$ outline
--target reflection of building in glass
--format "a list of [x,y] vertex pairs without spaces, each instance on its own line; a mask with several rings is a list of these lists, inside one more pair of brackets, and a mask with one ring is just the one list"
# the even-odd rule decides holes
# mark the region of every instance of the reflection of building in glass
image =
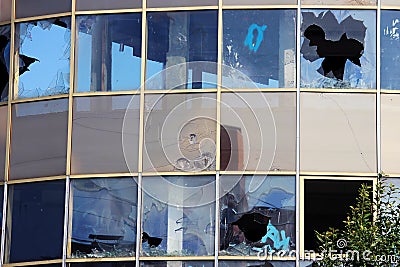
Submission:
[[[306,250],[319,248],[314,232],[340,226],[362,183],[375,186],[377,177],[385,175],[398,186],[400,174],[399,160],[400,72],[400,4],[398,0],[169,0],[58,0],[0,0],[0,200],[2,229],[0,241],[0,265],[13,266],[123,267],[128,266],[208,266],[242,266],[308,267],[313,263],[301,257]],[[272,254],[274,259],[259,260],[258,255]]]

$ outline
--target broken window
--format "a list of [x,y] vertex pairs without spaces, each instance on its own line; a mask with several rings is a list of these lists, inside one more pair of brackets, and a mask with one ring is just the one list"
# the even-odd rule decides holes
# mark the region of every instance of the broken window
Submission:
[[[224,28],[223,47],[223,63],[229,67],[222,69],[222,83],[224,87],[233,88],[264,88],[295,87],[296,61],[295,48],[296,10],[225,10],[223,13]],[[243,74],[249,78],[249,83],[243,83]],[[232,71],[231,67],[239,72]],[[241,23],[237,23],[240,19]]]
[[6,106],[0,106],[0,126],[1,124],[0,131],[0,181],[4,181],[5,169],[6,146],[7,131],[8,111],[8,107]]
[[340,180],[312,180],[304,180],[304,245],[306,250],[311,250],[318,251],[317,241],[315,231],[321,232],[326,231],[331,227],[338,229],[343,229],[344,225],[343,220],[345,220],[350,210],[350,206],[355,204],[358,195],[358,191],[362,184],[367,184],[372,186],[372,182],[359,180],[358,181]]
[[6,262],[11,263],[18,262],[61,259],[62,255],[65,192],[65,180],[28,183],[22,184],[10,185],[8,193],[10,210],[7,226],[6,244],[9,252],[6,256]]
[[377,2],[377,0],[301,0],[301,3],[304,5],[349,5],[368,6],[376,6]]
[[55,1],[51,0],[37,0],[33,1],[29,0],[15,0],[16,12],[16,18],[30,17],[43,15],[60,13],[71,12],[71,0],[59,0]]
[[177,267],[212,267],[214,266],[214,262],[210,261],[141,261],[140,263],[140,267],[172,267],[170,266]]
[[289,252],[295,248],[296,241],[295,222],[295,177],[291,176],[227,176],[223,175],[220,179],[220,190],[221,194],[220,207],[220,255],[251,255],[255,256],[260,250],[264,255],[266,251],[270,253],[281,251]]
[[[147,13],[148,32],[148,45],[146,71],[146,89],[187,89],[216,88],[217,79],[216,74],[217,69],[216,65],[209,62],[217,63],[217,11],[210,11],[164,12],[151,12]],[[201,62],[198,61],[207,61],[208,63]]]
[[295,97],[295,93],[262,93],[251,92],[247,93],[222,93],[221,102],[221,155],[220,166],[221,170],[227,170],[231,171],[242,170],[260,170],[291,171],[295,171],[296,122]]
[[[139,95],[135,96],[108,96],[86,97],[79,97],[74,99],[73,116],[71,171],[73,174],[96,173],[122,173],[137,172],[138,159],[139,119]],[[128,131],[123,132],[123,128],[124,122],[130,126]],[[129,142],[128,146],[123,149],[122,137],[126,138],[125,143]],[[125,160],[129,160],[129,165],[126,164]],[[124,156],[129,154],[129,158]],[[127,112],[129,106],[129,112]]]
[[300,165],[301,171],[332,172],[353,172],[357,173],[362,172],[372,173],[376,172],[376,94],[370,94],[322,93],[318,94],[312,93],[302,93],[300,97],[300,134],[301,138],[300,145]]
[[214,254],[215,210],[215,176],[165,176],[161,177],[143,177],[142,187],[144,192],[142,214],[142,242],[141,255],[146,256],[205,256]]
[[0,26],[0,102],[6,101],[8,100],[9,86],[9,78],[10,56],[10,34],[11,30],[9,25],[5,25],[7,26]]
[[70,18],[53,18],[45,20],[25,22],[16,24],[15,58],[19,59],[14,62],[14,70],[18,83],[18,87],[14,89],[14,98],[30,98],[55,95],[69,93],[70,84],[70,39],[71,35],[70,28]]
[[159,95],[153,94],[145,96],[144,148],[143,163],[143,171],[178,171],[195,172],[211,170],[215,170],[216,142],[216,94],[208,93],[210,94],[169,94]]
[[164,7],[172,7],[193,6],[217,6],[218,4],[218,0],[187,0],[183,1],[175,0],[171,0],[167,2],[162,0],[147,0],[147,7],[149,8]]
[[67,267],[133,267],[135,266],[135,262],[129,261],[114,261],[112,262],[91,262],[73,263],[67,263]]
[[6,21],[10,21],[11,19],[11,11],[12,13],[11,6],[11,0],[0,0],[0,11],[1,9],[0,16],[0,22]]
[[76,24],[77,26],[77,46],[76,50],[77,58],[77,63],[76,74],[77,78],[75,83],[77,92],[102,91],[136,90],[140,88],[141,56],[141,13],[131,13],[129,14],[107,15],[98,15],[78,16]]
[[382,10],[381,23],[381,89],[400,89],[400,53],[399,55],[400,47],[400,11]]
[[376,87],[376,11],[331,10],[327,11],[321,10],[304,10],[302,13],[302,22],[301,29],[302,33],[301,60],[301,87],[310,88],[360,88],[367,89]]
[[136,242],[137,194],[137,182],[135,178],[99,178],[97,179],[81,179],[73,180],[71,184],[73,202],[72,219],[71,244],[71,258],[131,257],[135,256]]
[[121,0],[117,1],[99,0],[76,0],[76,10],[79,11],[100,10],[121,9],[137,8],[141,8],[142,6],[142,1],[140,0]]
[[16,104],[12,106],[12,127],[10,165],[10,179],[17,179],[63,175],[66,171],[67,132],[68,110],[68,99],[58,99],[56,100],[22,103]]
[[400,144],[398,141],[398,137],[400,134],[400,126],[397,122],[400,115],[400,95],[394,94],[381,94],[381,143],[382,171],[385,173],[400,173],[400,168],[399,163],[400,157],[399,152],[400,148]]

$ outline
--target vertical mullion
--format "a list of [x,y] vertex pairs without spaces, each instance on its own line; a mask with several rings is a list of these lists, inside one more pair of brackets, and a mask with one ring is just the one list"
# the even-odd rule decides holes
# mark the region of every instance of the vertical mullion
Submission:
[[377,152],[376,150],[377,156],[377,172],[380,173],[382,172],[382,168],[381,143],[381,29],[381,0],[377,0],[377,14],[376,19],[377,17],[376,26],[376,48],[377,46],[376,53],[376,83],[377,87],[376,108],[376,142],[377,142],[376,146]]
[[135,262],[136,266],[140,266],[140,260],[139,262],[140,256],[140,250],[142,242],[141,233],[141,229],[142,225],[141,221],[142,207],[142,173],[139,173],[137,180],[137,200],[137,217],[136,230],[137,234],[136,235]]

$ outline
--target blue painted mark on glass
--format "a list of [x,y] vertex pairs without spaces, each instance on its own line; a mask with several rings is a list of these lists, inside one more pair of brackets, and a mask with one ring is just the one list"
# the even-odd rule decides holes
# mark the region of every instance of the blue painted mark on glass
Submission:
[[[260,26],[256,24],[252,24],[248,29],[248,32],[246,38],[244,42],[244,45],[249,47],[250,51],[257,52],[257,51],[261,44],[263,40],[264,31],[267,29],[267,25],[264,25]],[[255,29],[257,32],[257,37],[255,41],[254,43],[253,41],[254,37],[254,33]]]
[[289,250],[290,237],[286,237],[286,234],[284,230],[278,231],[278,229],[269,222],[267,227],[267,231],[266,235],[260,240],[264,243],[266,243],[268,239],[272,239],[274,249],[279,250]]

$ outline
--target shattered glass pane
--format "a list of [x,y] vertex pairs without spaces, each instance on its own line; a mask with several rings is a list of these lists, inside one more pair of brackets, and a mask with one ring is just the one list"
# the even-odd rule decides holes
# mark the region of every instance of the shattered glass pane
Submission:
[[222,93],[221,102],[221,120],[220,169],[229,171],[246,170],[256,170],[295,171],[296,113],[295,106],[296,98],[295,93],[269,93],[249,92],[247,93]]
[[62,255],[63,232],[65,197],[65,180],[58,180],[54,181],[38,182],[12,185],[9,186],[8,196],[11,207],[11,214],[7,219],[10,226],[7,233],[7,246],[9,253],[6,257],[10,263],[17,262],[33,261],[57,259],[61,259]]
[[295,267],[296,263],[293,261],[264,261],[260,260],[256,261],[234,261],[230,260],[232,261],[219,261],[219,266],[224,267]]
[[8,117],[8,107],[6,106],[0,106],[0,125],[3,125],[0,129],[0,181],[4,181],[5,169],[6,145],[7,131],[7,126],[6,128]]
[[140,88],[141,66],[141,13],[131,13],[129,14],[107,15],[96,15],[78,16],[76,21],[77,29],[77,67],[76,92],[136,90]]
[[400,53],[399,55],[400,47],[400,11],[382,10],[381,23],[381,89],[400,89]]
[[142,6],[142,1],[140,0],[120,0],[116,1],[102,0],[76,0],[76,9],[77,11],[90,10],[103,10],[118,9],[137,8],[141,8]]
[[213,267],[214,263],[210,261],[141,261],[140,263],[140,267]]
[[67,263],[67,266],[70,267],[133,267],[135,266],[135,262],[129,261],[118,261],[114,262],[91,262],[73,263]]
[[14,72],[19,81],[18,84],[18,90],[14,87],[14,94],[16,98],[29,98],[62,94],[68,94],[70,86],[70,40],[71,34],[70,27],[70,18],[54,18],[50,19],[16,24],[16,32],[15,57],[20,59],[15,62]]
[[10,179],[16,179],[62,175],[66,172],[67,131],[68,121],[68,99],[56,99],[56,100],[22,103],[16,104],[12,106],[12,129],[11,144],[10,167]]
[[0,26],[0,102],[6,101],[8,100],[9,84],[9,77],[10,55],[10,38],[11,30],[9,25],[5,25],[7,26]]
[[301,3],[304,5],[349,5],[368,6],[374,6],[377,4],[377,0],[301,0]]
[[176,171],[195,172],[215,170],[216,145],[216,94],[211,93],[207,94],[165,94],[163,95],[153,94],[145,96],[145,133],[144,144],[143,167],[143,171]]
[[193,6],[210,6],[214,5],[214,6],[218,5],[218,0],[184,0],[186,1],[178,0],[171,0],[167,1],[159,0],[147,0],[147,7],[149,8],[162,7],[172,7]]
[[56,0],[58,1],[50,0],[34,0],[36,1],[28,0],[16,0],[16,18],[30,17],[42,15],[70,12],[71,10],[71,0]]
[[71,246],[72,248],[72,258],[134,257],[135,256],[136,240],[137,196],[137,182],[135,178],[101,178],[97,179],[80,179],[72,181],[72,188],[73,204]]
[[281,253],[280,256],[284,255],[288,256],[291,250],[295,250],[296,243],[295,218],[295,177],[291,176],[221,176],[220,183],[220,194],[222,197],[220,203],[220,250],[219,255],[236,255],[240,256],[249,255]]
[[210,11],[166,12],[147,12],[148,34],[148,57],[146,67],[146,80],[151,80],[151,82],[146,82],[146,89],[189,89],[216,88],[217,79],[216,74],[217,69],[216,64],[196,63],[200,61],[217,62],[217,11]]
[[10,21],[11,19],[11,12],[12,14],[11,5],[12,0],[0,0],[0,11],[1,9],[0,16],[0,22],[6,21]]
[[355,88],[372,89],[376,87],[376,11],[332,10],[302,10],[302,22],[301,29],[302,33],[301,60],[301,87],[306,88]]
[[[97,173],[125,173],[137,171],[138,160],[139,132],[139,96],[97,96],[95,97],[80,97],[74,99],[72,137],[72,147],[71,170],[72,174]],[[120,139],[124,138],[129,138],[129,149],[123,149],[123,144]],[[122,132],[124,121],[132,126],[132,131]],[[129,170],[126,162],[129,158],[130,159]],[[128,105],[131,112],[127,113]],[[125,157],[129,152],[129,157]]]
[[214,254],[215,212],[215,176],[161,176],[159,177],[143,177],[143,190],[144,190],[142,214],[142,230],[143,228],[141,255],[146,256],[202,256]]
[[[243,84],[235,82],[236,75],[229,68],[223,68],[223,75],[222,82],[224,87],[233,88],[247,87],[252,88],[262,88],[295,87],[296,59],[295,39],[296,19],[296,10],[225,10],[223,13],[224,24],[223,51],[223,63],[232,68],[239,71],[248,77],[254,84]],[[242,23],[237,23],[239,19]]]
[[300,100],[300,118],[301,122],[300,133],[301,137],[300,148],[300,165],[301,171],[329,172],[339,172],[372,173],[376,172],[376,94],[344,93],[301,93]]

